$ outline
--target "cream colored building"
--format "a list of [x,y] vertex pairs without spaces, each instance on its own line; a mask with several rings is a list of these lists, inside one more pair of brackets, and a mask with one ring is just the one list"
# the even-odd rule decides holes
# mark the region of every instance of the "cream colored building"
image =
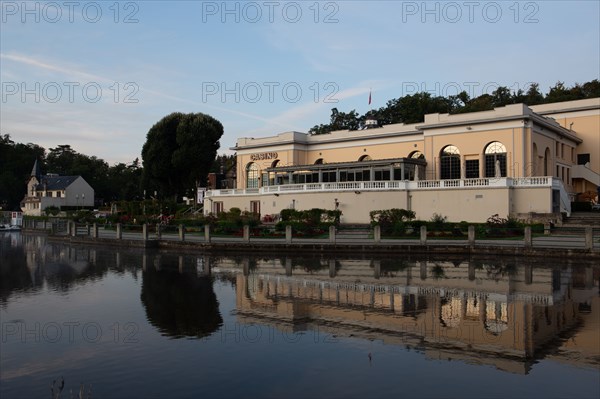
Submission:
[[277,214],[283,209],[339,208],[342,212],[341,223],[368,223],[370,210],[401,208],[415,211],[418,219],[427,220],[434,214],[446,215],[450,221],[483,222],[493,214],[529,219],[560,219],[562,214],[570,215],[570,203],[577,193],[596,190],[600,183],[600,98],[529,106],[522,104],[509,105],[489,111],[460,114],[427,114],[423,123],[411,124],[396,124],[356,131],[337,131],[322,135],[288,132],[265,138],[240,138],[232,149],[237,152],[237,189],[207,191],[204,203],[205,214],[226,211],[233,207],[263,215]]

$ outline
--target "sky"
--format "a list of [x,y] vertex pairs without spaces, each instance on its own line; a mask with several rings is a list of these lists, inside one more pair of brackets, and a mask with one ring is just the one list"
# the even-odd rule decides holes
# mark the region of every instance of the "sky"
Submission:
[[491,92],[498,86],[527,90],[531,82],[537,82],[544,93],[559,80],[569,86],[600,78],[600,1],[386,1],[368,0],[346,1],[62,1],[47,2],[0,1],[0,135],[9,134],[14,142],[39,144],[47,149],[68,143],[75,151],[104,159],[111,165],[120,162],[128,163],[140,156],[149,128],[171,112],[203,112],[219,120],[225,126],[219,153],[231,154],[238,137],[266,137],[289,131],[307,132],[313,125],[328,123],[332,107],[347,112],[354,109],[359,113],[384,106],[388,100],[423,91],[446,97],[466,90],[472,97]]

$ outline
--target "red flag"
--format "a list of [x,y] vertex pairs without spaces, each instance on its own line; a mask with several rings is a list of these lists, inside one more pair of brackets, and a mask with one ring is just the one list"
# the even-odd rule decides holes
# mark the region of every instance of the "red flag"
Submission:
[[370,106],[372,98],[371,97],[371,90],[369,93],[369,98],[368,103]]

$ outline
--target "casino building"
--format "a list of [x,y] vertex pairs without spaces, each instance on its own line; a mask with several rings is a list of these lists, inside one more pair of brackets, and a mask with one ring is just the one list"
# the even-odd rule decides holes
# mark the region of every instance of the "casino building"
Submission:
[[209,190],[204,199],[204,214],[223,212],[235,207],[264,215],[275,215],[285,208],[303,209],[320,208],[342,210],[341,223],[369,223],[369,211],[396,208],[413,210],[419,219],[428,220],[435,213],[445,216],[451,221],[482,222],[494,214],[525,219],[556,220],[571,213],[570,204],[577,194],[596,190],[600,184],[600,98],[531,106],[514,104],[488,111],[460,114],[427,114],[422,123],[376,126],[356,131],[337,131],[321,135],[312,135],[293,131],[262,138],[239,138],[233,149],[237,155],[237,189]]

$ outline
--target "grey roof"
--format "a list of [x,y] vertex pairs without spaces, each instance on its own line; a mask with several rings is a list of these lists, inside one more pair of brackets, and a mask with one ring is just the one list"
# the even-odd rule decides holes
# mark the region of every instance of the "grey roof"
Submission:
[[45,175],[41,177],[41,181],[36,188],[39,190],[47,189],[45,190],[64,190],[73,183],[76,179],[81,176],[51,176]]
[[32,177],[35,177],[39,179],[41,175],[40,167],[37,159],[36,159],[33,166],[31,174]]

